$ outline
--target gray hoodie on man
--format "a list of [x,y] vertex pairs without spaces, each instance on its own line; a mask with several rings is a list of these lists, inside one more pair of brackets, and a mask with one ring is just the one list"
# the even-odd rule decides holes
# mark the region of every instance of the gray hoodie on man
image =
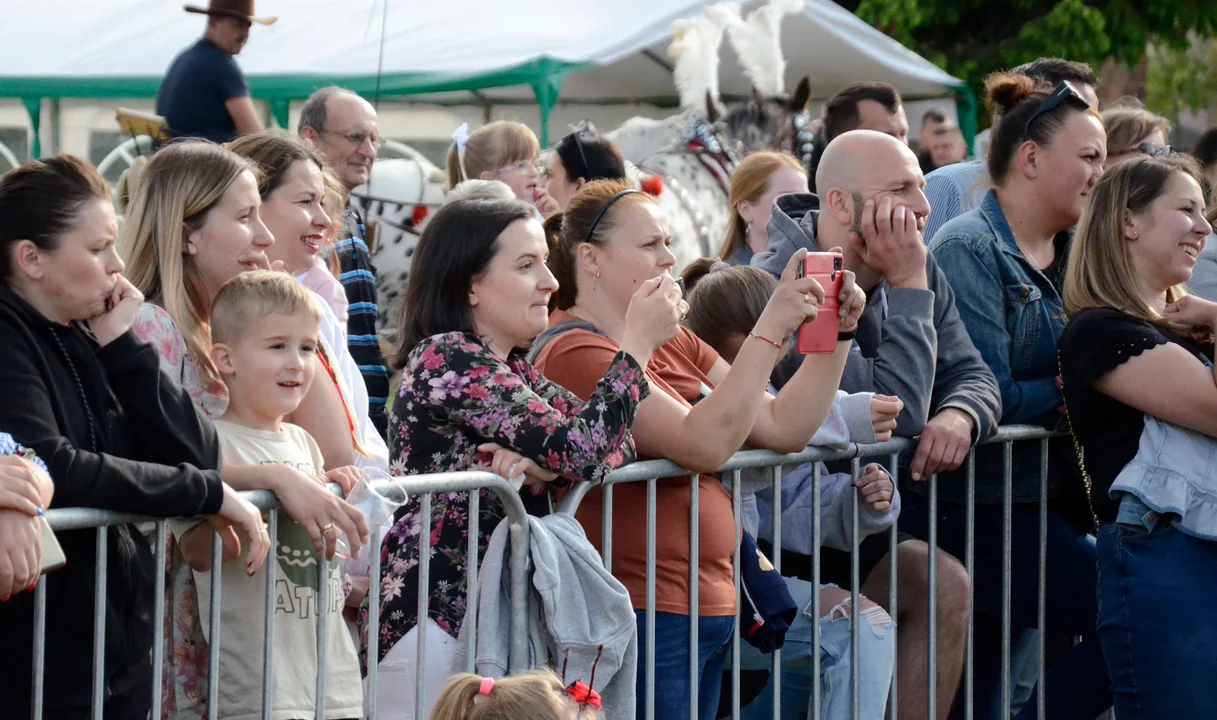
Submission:
[[[972,342],[956,308],[952,287],[929,253],[926,259],[928,290],[889,287],[885,280],[870,291],[839,388],[848,393],[870,392],[898,396],[904,403],[895,434],[909,438],[919,434],[929,418],[946,408],[955,407],[973,417],[977,441],[990,437],[996,430],[1001,414],[1001,400],[996,380]],[[751,264],[779,277],[793,254],[800,248],[821,252],[816,242],[819,201],[813,194],[794,194],[777,198],[767,227],[768,247],[753,257]],[[802,360],[793,352],[776,372],[775,380],[785,381]]]

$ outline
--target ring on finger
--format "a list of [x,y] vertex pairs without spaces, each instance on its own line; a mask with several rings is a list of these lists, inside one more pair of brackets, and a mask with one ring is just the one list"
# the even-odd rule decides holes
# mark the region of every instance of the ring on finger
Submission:
[[323,535],[327,535],[331,533],[336,529],[333,523],[328,523],[319,529]]

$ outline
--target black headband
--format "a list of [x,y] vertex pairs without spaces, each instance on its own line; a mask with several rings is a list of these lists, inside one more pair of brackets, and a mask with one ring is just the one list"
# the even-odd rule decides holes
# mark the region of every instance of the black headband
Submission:
[[608,210],[616,201],[625,196],[634,193],[638,193],[641,191],[630,188],[621,191],[612,196],[599,211],[589,229],[586,237],[584,241],[590,243],[596,229],[601,220]]

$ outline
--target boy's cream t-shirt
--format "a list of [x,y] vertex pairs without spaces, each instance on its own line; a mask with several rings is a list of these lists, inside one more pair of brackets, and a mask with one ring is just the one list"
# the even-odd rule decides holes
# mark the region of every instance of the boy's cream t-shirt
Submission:
[[[278,523],[273,659],[273,720],[292,720],[314,717],[317,665],[318,560],[306,530],[281,512]],[[221,580],[221,611],[219,717],[236,720],[255,720],[261,716],[266,576],[265,566],[252,577],[244,575],[244,557],[224,562]],[[280,432],[259,431],[217,419],[214,424],[221,442],[223,464],[239,465],[289,464],[310,475],[322,475],[323,459],[316,442],[303,428],[283,422]],[[330,562],[327,626],[328,649],[325,680],[325,718],[357,718],[362,716],[362,686],[356,652],[341,613],[345,600],[338,562]],[[210,573],[195,572],[200,616],[210,643]]]

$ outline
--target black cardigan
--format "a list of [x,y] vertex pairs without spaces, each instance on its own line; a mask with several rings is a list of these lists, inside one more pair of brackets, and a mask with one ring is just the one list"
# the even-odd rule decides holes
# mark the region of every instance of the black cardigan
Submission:
[[[158,353],[129,331],[101,349],[86,328],[53,323],[6,287],[0,288],[0,428],[44,459],[56,486],[52,507],[89,507],[160,517],[215,514],[221,506],[223,490],[219,470],[219,445],[213,426],[199,414],[187,393],[159,369]],[[90,705],[97,535],[95,528],[56,533],[68,560],[66,567],[47,576],[45,708],[84,708]],[[148,682],[153,630],[154,561],[147,539],[131,525],[109,527],[105,624],[105,695],[124,693],[137,683]],[[21,593],[0,606],[0,717],[29,706],[31,697],[33,593]]]

